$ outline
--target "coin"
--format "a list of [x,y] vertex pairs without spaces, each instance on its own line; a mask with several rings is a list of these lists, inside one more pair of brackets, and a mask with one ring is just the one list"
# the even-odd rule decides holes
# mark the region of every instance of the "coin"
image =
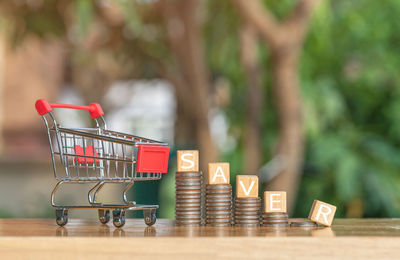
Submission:
[[290,227],[316,227],[318,226],[317,223],[316,223],[312,221],[294,221],[290,223]]

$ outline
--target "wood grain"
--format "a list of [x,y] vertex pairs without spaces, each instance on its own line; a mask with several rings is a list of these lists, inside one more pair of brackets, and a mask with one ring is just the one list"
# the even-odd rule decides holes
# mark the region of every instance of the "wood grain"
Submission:
[[367,258],[382,259],[398,259],[399,255],[400,233],[400,219],[335,219],[332,227],[311,229],[293,228],[275,229],[262,227],[256,228],[231,227],[227,228],[199,227],[175,227],[172,220],[159,220],[154,227],[146,227],[141,219],[129,219],[124,229],[116,229],[111,225],[101,225],[94,220],[73,220],[63,228],[56,226],[53,219],[0,219],[0,253],[1,259],[83,259],[88,257],[99,259],[125,258],[146,259],[287,259],[363,259]]

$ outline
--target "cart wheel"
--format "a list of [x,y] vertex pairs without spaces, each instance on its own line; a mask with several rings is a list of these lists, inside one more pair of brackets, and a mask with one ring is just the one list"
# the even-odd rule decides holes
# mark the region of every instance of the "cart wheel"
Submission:
[[99,219],[102,224],[107,224],[109,222],[110,218],[110,211],[108,210],[99,209],[98,212]]
[[114,210],[113,213],[113,223],[115,227],[119,228],[123,226],[124,226],[125,222],[125,211],[123,210]]
[[149,210],[145,210],[143,211],[145,224],[149,225],[147,226],[153,226],[151,225],[155,224],[156,220],[156,211],[155,209],[151,209]]
[[56,223],[60,226],[65,226],[63,225],[67,224],[68,220],[68,210],[66,209],[56,209]]

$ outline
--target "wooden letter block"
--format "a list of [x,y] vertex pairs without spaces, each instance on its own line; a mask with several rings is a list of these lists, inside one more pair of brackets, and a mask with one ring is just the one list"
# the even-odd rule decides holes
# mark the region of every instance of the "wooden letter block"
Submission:
[[254,175],[237,175],[236,178],[236,197],[241,198],[257,198],[258,196],[258,177]]
[[229,163],[209,163],[208,166],[208,184],[229,184],[230,176],[230,167]]
[[265,191],[264,194],[264,211],[267,213],[279,212],[280,213],[286,213],[287,209],[286,204],[287,204],[286,197],[286,192],[284,191]]
[[311,210],[308,217],[310,220],[326,226],[331,226],[332,222],[333,221],[336,209],[336,206],[331,205],[327,203],[321,202],[323,201],[314,200]]
[[177,151],[177,171],[180,172],[198,172],[199,170],[199,151],[197,150],[179,150],[181,151]]

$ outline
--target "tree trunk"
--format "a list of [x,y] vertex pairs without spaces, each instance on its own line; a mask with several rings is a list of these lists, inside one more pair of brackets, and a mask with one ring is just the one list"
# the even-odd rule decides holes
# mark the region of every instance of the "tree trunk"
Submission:
[[279,117],[279,137],[277,151],[277,155],[281,157],[284,164],[282,172],[273,179],[267,186],[267,190],[283,190],[287,191],[288,209],[290,213],[294,207],[303,160],[304,139],[303,130],[302,107],[300,93],[300,89],[297,76],[297,64],[299,52],[296,48],[289,48],[282,47],[277,50],[272,51],[273,73],[273,88],[276,99],[277,110]]
[[246,122],[244,134],[244,173],[249,174],[257,174],[261,165],[261,153],[262,155],[260,132],[260,116],[262,109],[262,104],[263,96],[261,88],[261,75],[258,60],[257,44],[258,36],[254,27],[250,24],[244,21],[239,29],[240,47],[241,61],[245,74],[247,89],[247,95]]
[[181,107],[187,116],[185,124],[188,124],[188,129],[195,129],[193,135],[201,153],[200,160],[200,169],[206,171],[208,163],[214,161],[218,155],[212,138],[208,121],[210,86],[208,73],[204,58],[204,47],[201,27],[202,22],[198,14],[201,1],[195,0],[180,0],[178,1],[162,1],[164,14],[165,23],[168,33],[168,40],[176,68],[168,70],[169,76],[173,81]]

